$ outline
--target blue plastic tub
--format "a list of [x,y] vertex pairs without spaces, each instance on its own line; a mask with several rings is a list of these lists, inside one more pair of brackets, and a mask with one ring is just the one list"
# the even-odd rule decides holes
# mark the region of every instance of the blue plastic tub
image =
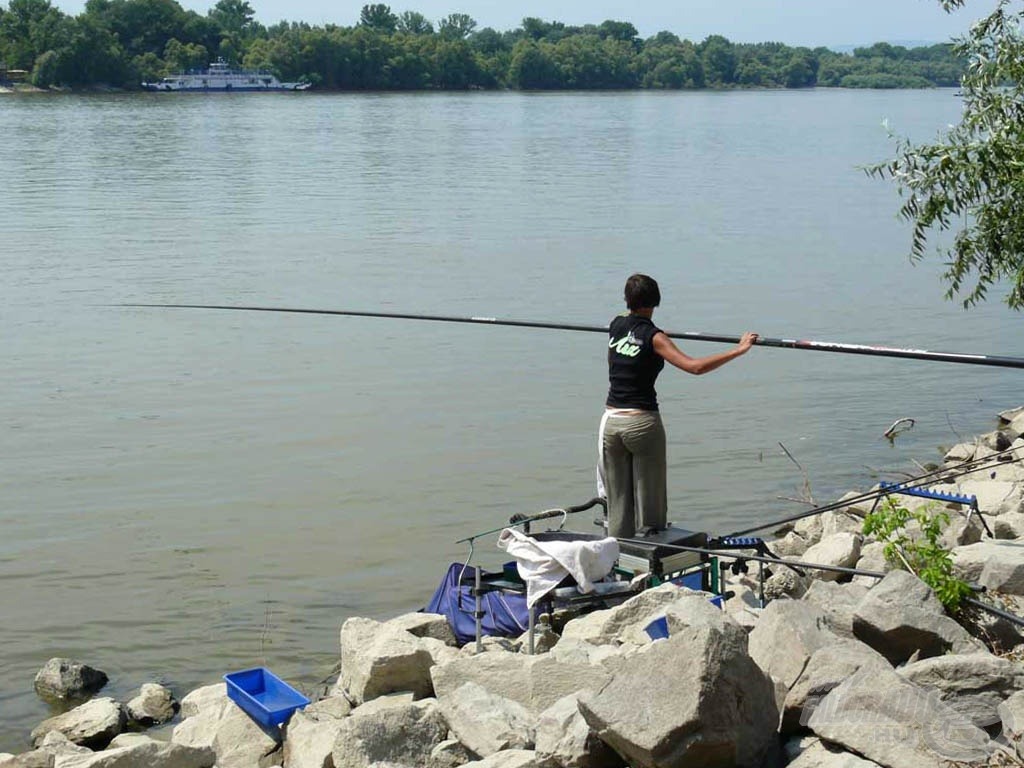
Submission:
[[265,668],[258,667],[224,675],[229,698],[233,701],[260,725],[266,728],[274,728],[288,720],[295,710],[305,707],[310,703],[309,699]]

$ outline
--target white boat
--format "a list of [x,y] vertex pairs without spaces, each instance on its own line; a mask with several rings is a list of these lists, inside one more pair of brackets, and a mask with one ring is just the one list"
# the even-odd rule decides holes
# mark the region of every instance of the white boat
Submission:
[[310,83],[288,82],[281,82],[271,73],[259,70],[234,70],[221,58],[210,65],[209,69],[182,73],[164,78],[157,82],[142,82],[142,87],[147,90],[165,92],[202,92],[217,91],[221,92],[278,91],[293,91],[304,90],[310,87]]

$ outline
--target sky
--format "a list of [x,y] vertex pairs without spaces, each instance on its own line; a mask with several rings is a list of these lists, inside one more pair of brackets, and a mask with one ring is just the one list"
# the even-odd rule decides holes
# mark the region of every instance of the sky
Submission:
[[[454,12],[467,13],[478,22],[478,29],[489,26],[501,31],[517,28],[523,17],[531,16],[577,25],[612,19],[632,22],[644,38],[664,29],[696,42],[712,34],[721,34],[735,42],[780,42],[790,45],[839,47],[877,42],[914,43],[945,42],[966,32],[972,22],[995,8],[995,0],[968,0],[967,7],[947,15],[936,0],[638,0],[432,0],[397,0],[388,3],[395,13],[414,9],[434,21]],[[258,20],[267,25],[284,19],[320,25],[330,23],[348,26],[356,23],[365,0],[249,0]],[[70,14],[81,13],[85,0],[54,0],[53,4]],[[217,0],[179,0],[184,7],[205,13]]]

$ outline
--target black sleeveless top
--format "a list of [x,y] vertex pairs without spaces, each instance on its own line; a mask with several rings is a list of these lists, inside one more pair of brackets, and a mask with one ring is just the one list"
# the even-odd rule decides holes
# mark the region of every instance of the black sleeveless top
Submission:
[[628,314],[618,316],[611,321],[609,328],[609,346],[608,357],[610,386],[606,406],[618,408],[630,408],[654,411],[659,410],[654,384],[664,365],[664,360],[653,348],[653,337],[660,331],[649,318]]

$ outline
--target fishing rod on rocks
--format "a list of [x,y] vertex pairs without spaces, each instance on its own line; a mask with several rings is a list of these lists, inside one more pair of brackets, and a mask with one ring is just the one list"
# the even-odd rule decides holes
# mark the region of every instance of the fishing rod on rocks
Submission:
[[[344,316],[349,317],[379,318],[559,330],[608,334],[608,327],[475,316],[468,317],[348,310],[333,310],[271,306],[164,303],[125,303],[114,306],[136,308],[195,309]],[[755,343],[759,346],[812,351],[924,360],[964,364],[1024,369],[1024,358],[968,353],[945,352],[837,342],[763,337],[759,336]],[[665,332],[670,338],[735,344],[740,342],[740,336],[705,332]]]
[[[954,480],[967,475],[1013,465],[1024,461],[1024,449],[1011,447],[994,453],[980,459],[971,459],[952,466],[938,469],[912,478],[902,483],[888,485],[853,496],[848,497],[784,518],[731,533],[731,537],[743,536],[756,532],[779,527],[810,517],[832,511],[848,508],[867,501],[874,501],[904,490],[913,490],[937,483]],[[1019,452],[1021,456],[1014,456]]]

